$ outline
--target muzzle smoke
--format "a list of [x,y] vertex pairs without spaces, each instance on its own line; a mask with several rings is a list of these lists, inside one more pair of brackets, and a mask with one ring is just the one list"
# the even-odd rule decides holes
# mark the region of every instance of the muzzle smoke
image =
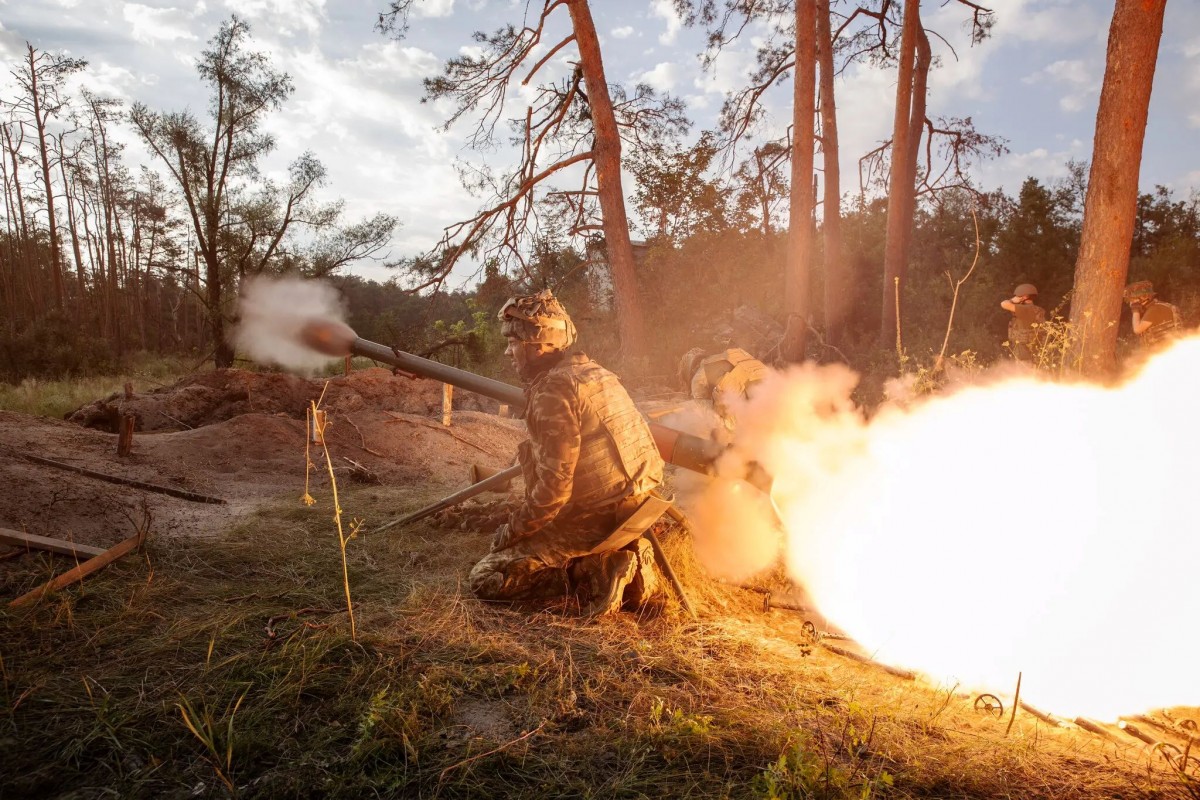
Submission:
[[[1119,388],[1044,383],[1027,376],[932,398],[913,407],[884,409],[869,421],[848,399],[857,377],[844,368],[806,366],[772,377],[738,414],[738,447],[729,460],[758,459],[776,479],[772,498],[784,524],[786,564],[827,617],[886,663],[912,668],[946,684],[1010,694],[1021,671],[1023,698],[1056,714],[1106,717],[1178,705],[1200,705],[1200,636],[1195,628],[1200,609],[1200,536],[1197,531],[1193,462],[1200,450],[1200,422],[1194,409],[1194,376],[1200,373],[1200,340],[1188,340],[1157,356]],[[752,550],[767,537],[757,532]]]
[[328,283],[291,277],[274,278],[259,276],[243,282],[239,305],[239,322],[233,334],[234,345],[256,361],[303,371],[315,371],[331,361],[331,357],[314,350],[304,344],[301,334],[306,324],[318,319],[343,322],[344,314],[337,291]]

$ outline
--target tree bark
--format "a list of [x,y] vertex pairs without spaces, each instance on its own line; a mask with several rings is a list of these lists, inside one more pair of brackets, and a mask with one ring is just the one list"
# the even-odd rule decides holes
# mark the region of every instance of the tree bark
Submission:
[[819,0],[816,12],[817,57],[819,64],[822,161],[825,179],[823,201],[823,236],[824,298],[826,340],[833,345],[840,343],[845,320],[849,310],[852,281],[843,258],[840,204],[840,155],[835,98],[833,46],[830,16],[830,0]]
[[815,195],[813,186],[816,58],[816,0],[797,0],[793,105],[793,145],[791,172],[788,246],[785,281],[785,306],[787,322],[780,350],[781,357],[785,362],[798,363],[805,359],[810,297],[811,265],[813,260],[815,235],[812,223]]
[[891,165],[884,261],[884,280],[881,310],[880,343],[885,346],[897,336],[897,293],[902,287],[907,271],[908,249],[915,206],[916,156],[925,109],[925,78],[929,64],[929,47],[920,22],[920,0],[905,0],[899,59],[896,100],[891,151]]
[[568,0],[567,4],[572,21],[591,112],[595,135],[593,152],[608,260],[612,276],[615,304],[623,359],[633,365],[641,365],[647,353],[644,322],[637,286],[634,261],[621,177],[621,142],[602,61],[599,41],[588,3],[584,0]]
[[54,193],[48,154],[46,120],[43,118],[38,86],[38,73],[34,47],[27,44],[32,107],[37,137],[37,145],[46,198],[48,221],[52,283],[56,308],[63,309],[65,302],[65,290],[61,266],[60,249],[54,203]]
[[1105,73],[1098,108],[1092,160],[1086,198],[1079,253],[1076,264],[1070,319],[1073,327],[1073,353],[1075,366],[1085,374],[1105,374],[1114,368],[1119,316],[1137,210],[1138,179],[1149,104],[1167,0],[1117,0],[1109,33]]
[[77,326],[82,320],[82,311],[87,299],[86,286],[82,256],[77,230],[77,225],[74,213],[74,181],[70,179],[66,166],[67,162],[64,137],[59,134],[60,168],[64,189],[64,201],[71,238],[73,254],[76,266],[76,276],[78,297],[75,306],[75,319]]

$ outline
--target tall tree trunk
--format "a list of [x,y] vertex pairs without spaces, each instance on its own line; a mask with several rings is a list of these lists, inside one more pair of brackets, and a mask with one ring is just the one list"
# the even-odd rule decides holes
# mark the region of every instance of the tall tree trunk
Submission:
[[56,308],[63,309],[65,302],[65,290],[61,266],[60,249],[54,203],[54,196],[48,152],[46,127],[42,112],[38,86],[38,72],[35,57],[35,51],[32,45],[27,45],[33,115],[37,134],[37,146],[46,196],[50,251],[50,269]]
[[1114,369],[1117,329],[1137,208],[1138,183],[1143,143],[1165,9],[1166,0],[1117,0],[1109,32],[1106,66],[1098,110],[1092,160],[1085,204],[1079,253],[1076,264],[1070,319],[1074,329],[1073,357],[1081,372],[1101,375]]
[[20,264],[20,257],[17,249],[18,239],[17,230],[15,226],[16,218],[12,193],[9,190],[10,184],[8,172],[8,160],[0,156],[0,173],[3,179],[5,211],[5,250],[6,268],[0,271],[5,288],[5,302],[4,306],[6,325],[10,337],[14,335],[17,328],[17,311],[18,307],[17,290],[17,274]]
[[41,287],[37,274],[37,266],[38,260],[36,246],[30,231],[31,222],[25,206],[23,190],[20,178],[20,150],[23,144],[23,130],[18,126],[19,136],[14,143],[12,126],[6,124],[0,127],[5,139],[12,169],[12,179],[20,228],[20,270],[24,279],[20,282],[29,302],[24,317],[29,320],[37,320],[43,309],[41,301]]
[[881,312],[880,343],[885,346],[897,336],[897,293],[902,287],[907,272],[908,250],[915,206],[916,156],[925,109],[925,77],[929,64],[929,50],[920,21],[920,0],[905,0],[899,59],[896,100],[891,151],[891,165],[884,260],[884,280]]
[[64,188],[64,205],[66,209],[69,231],[71,236],[72,250],[76,268],[77,291],[78,295],[75,305],[74,319],[78,327],[82,318],[82,312],[87,300],[85,275],[74,210],[75,182],[68,176],[64,142],[64,137],[59,134],[60,170]]
[[611,269],[622,355],[623,360],[642,369],[647,352],[643,314],[640,301],[621,176],[621,142],[602,61],[599,41],[588,3],[584,0],[567,0],[587,91],[594,130],[593,152],[608,260]]
[[830,0],[819,0],[816,14],[817,36],[817,56],[819,64],[822,160],[825,178],[823,201],[823,261],[825,281],[824,296],[826,339],[831,345],[840,343],[845,320],[849,310],[853,279],[844,263],[840,205],[841,192],[840,183],[839,145],[835,96],[833,46],[830,16]]
[[787,322],[779,354],[785,362],[798,363],[805,359],[810,296],[811,269],[814,253],[813,213],[815,200],[813,181],[815,130],[816,28],[816,0],[797,0],[793,108],[793,143],[791,170],[788,245],[785,280],[785,306]]

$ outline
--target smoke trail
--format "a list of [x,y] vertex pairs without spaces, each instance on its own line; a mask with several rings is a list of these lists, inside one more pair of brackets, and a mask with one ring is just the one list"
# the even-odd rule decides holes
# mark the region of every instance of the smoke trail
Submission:
[[1200,452],[1200,428],[1191,391],[1200,368],[1200,341],[1189,340],[1156,357],[1119,388],[1053,384],[1024,376],[931,399],[908,409],[885,409],[869,420],[847,400],[856,378],[844,368],[807,366],[773,377],[738,414],[741,457],[759,459],[776,479],[772,497],[786,528],[788,570],[805,585],[825,615],[884,661],[968,686],[1009,693],[1022,671],[1022,696],[1054,713],[1107,717],[1178,705],[1200,705],[1200,637],[1195,627],[1200,610],[1200,537],[1197,533],[1192,463]]
[[232,338],[236,347],[257,361],[303,371],[313,372],[330,362],[331,358],[307,347],[300,342],[299,335],[303,326],[314,319],[345,321],[337,290],[328,283],[291,277],[277,278],[260,276],[244,280],[239,303],[239,321]]

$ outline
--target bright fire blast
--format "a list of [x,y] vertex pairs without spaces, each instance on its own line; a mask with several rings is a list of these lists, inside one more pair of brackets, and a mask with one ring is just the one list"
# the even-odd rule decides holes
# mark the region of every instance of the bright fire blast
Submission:
[[946,684],[1010,694],[1022,672],[1021,698],[1052,713],[1106,718],[1176,705],[1200,706],[1200,537],[1194,463],[1200,455],[1200,422],[1194,390],[1200,371],[1200,338],[1164,351],[1120,387],[1052,384],[1027,376],[932,398],[910,409],[884,409],[868,422],[847,398],[857,378],[843,367],[805,367],[773,378],[738,415],[740,455],[759,459],[776,479],[773,498],[786,528],[786,561],[793,576],[804,584],[823,613],[885,663],[912,668]]

